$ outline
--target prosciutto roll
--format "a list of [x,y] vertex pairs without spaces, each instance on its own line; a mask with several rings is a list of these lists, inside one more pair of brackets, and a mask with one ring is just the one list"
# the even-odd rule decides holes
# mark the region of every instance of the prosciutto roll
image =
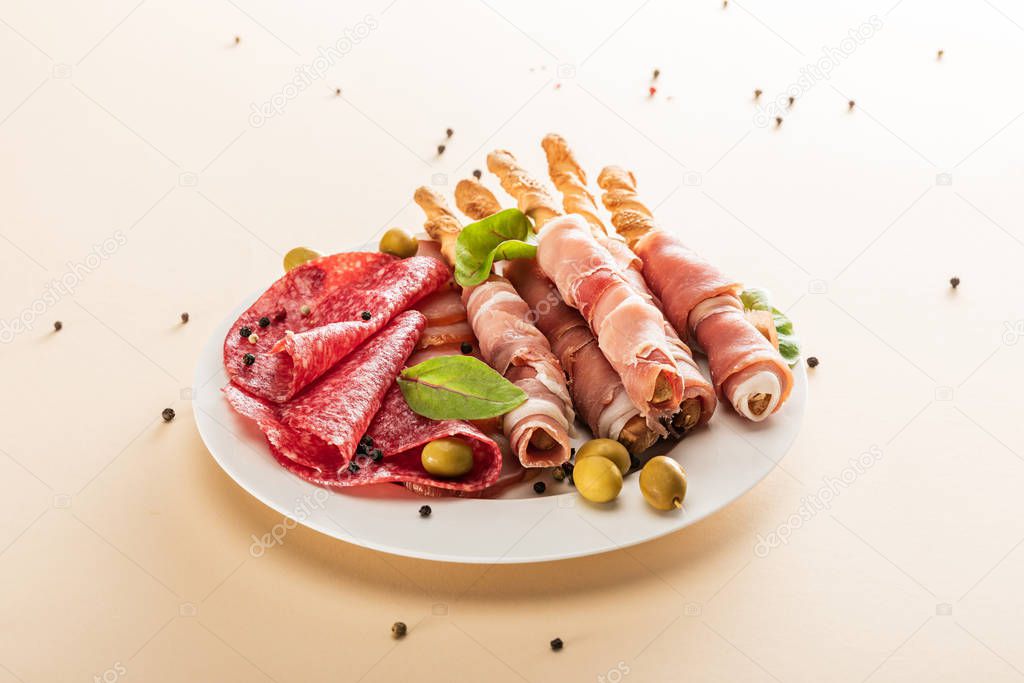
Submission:
[[643,262],[643,274],[652,291],[662,302],[666,316],[687,341],[693,343],[707,355],[713,385],[720,398],[727,399],[742,416],[754,421],[763,420],[782,406],[792,390],[793,376],[787,364],[770,341],[748,321],[738,296],[742,285],[683,244],[676,236],[656,228],[649,210],[635,198],[635,182],[630,173],[615,167],[603,169],[598,181],[605,192],[603,197],[606,207],[613,212],[613,223]]
[[542,270],[556,285],[564,301],[579,310],[594,332],[602,352],[620,376],[629,396],[651,428],[661,433],[667,433],[660,421],[672,416],[678,409],[683,397],[684,382],[671,346],[666,339],[662,313],[634,289],[622,274],[612,254],[594,239],[583,217],[570,215],[548,221],[538,234],[537,260]]
[[486,362],[527,394],[526,402],[503,416],[504,431],[524,467],[553,466],[569,460],[569,431],[575,415],[562,368],[544,336],[530,321],[530,308],[506,279],[493,274],[486,282],[464,290],[463,295],[470,321],[480,340],[480,351]]
[[[462,299],[471,331],[478,341],[480,355],[489,365],[523,390],[528,397],[524,403],[502,417],[502,428],[522,466],[530,468],[554,466],[568,461],[571,452],[569,435],[574,418],[573,408],[563,372],[546,339],[528,320],[529,308],[507,280],[492,275],[487,281],[462,291]],[[448,208],[444,198],[429,188],[420,187],[413,197],[427,215],[425,230],[440,242],[442,255],[454,254],[454,244],[461,229],[460,224]]]
[[596,437],[619,439],[624,426],[640,413],[627,394],[619,376],[606,359],[587,323],[576,310],[565,303],[554,285],[532,260],[515,260],[506,265],[505,274],[531,310],[531,318],[546,337],[570,380],[569,387],[573,402],[581,417]]
[[[563,207],[567,213],[580,215],[586,220],[596,241],[608,250],[625,278],[638,294],[661,311],[661,305],[653,295],[643,277],[641,261],[622,240],[608,235],[607,229],[599,217],[596,201],[587,188],[586,174],[566,140],[559,135],[552,133],[543,137],[542,146],[546,154],[550,178],[563,197]],[[684,433],[709,421],[717,405],[714,389],[697,367],[690,349],[663,315],[661,319],[665,335],[684,382],[683,400],[671,423],[678,431]]]

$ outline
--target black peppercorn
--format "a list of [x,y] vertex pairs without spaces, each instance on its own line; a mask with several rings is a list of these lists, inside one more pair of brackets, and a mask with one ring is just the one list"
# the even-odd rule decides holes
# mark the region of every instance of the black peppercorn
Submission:
[[429,505],[424,505],[419,508],[419,515],[422,517],[430,517],[432,510]]
[[447,128],[446,131],[446,136],[447,138],[451,138],[454,134],[454,130],[451,128]]
[[361,316],[364,321],[368,321],[370,320],[372,316],[370,312],[368,311],[362,311]]
[[462,342],[460,346],[461,353],[465,355],[471,354],[473,350],[472,344],[468,342]]
[[259,319],[258,323],[261,328],[265,328],[269,326],[271,321],[267,316],[264,316]]
[[255,356],[251,353],[246,353],[243,357],[243,363],[247,366],[251,366],[255,361]]
[[175,417],[176,413],[172,408],[164,408],[161,414],[164,421],[168,422],[172,421]]
[[442,155],[445,152],[446,146],[442,144],[437,146],[437,151],[438,155]]
[[960,278],[956,276],[954,276],[949,281],[952,288],[954,288],[954,289],[958,287],[960,283]]
[[55,331],[59,331],[61,330],[63,326],[62,322],[58,320],[54,322],[53,326]]
[[252,330],[248,326],[244,326],[240,328],[239,333],[241,337],[246,338],[250,337],[252,334]]
[[477,169],[473,171],[472,175],[478,180],[480,180],[482,176],[482,172],[478,169]]
[[545,493],[546,487],[545,482],[536,482],[533,486],[534,491],[539,494]]
[[812,356],[807,358],[807,365],[812,368],[819,366],[819,358]]
[[556,638],[550,641],[550,646],[553,651],[558,651],[562,649],[564,644],[561,638]]
[[395,622],[392,626],[391,630],[393,637],[397,639],[405,637],[407,633],[407,625],[403,622]]
[[180,315],[181,322],[184,323],[188,323],[190,318],[190,317],[188,312],[182,312]]
[[383,453],[381,449],[374,449],[368,452],[373,462],[380,462],[383,457]]
[[349,472],[354,474],[358,472],[360,469],[359,465],[354,462],[350,462],[348,466],[348,468]]

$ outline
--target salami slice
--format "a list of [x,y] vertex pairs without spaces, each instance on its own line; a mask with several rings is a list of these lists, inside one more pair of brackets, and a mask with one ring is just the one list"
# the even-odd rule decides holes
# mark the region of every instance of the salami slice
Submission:
[[347,466],[355,452],[359,440],[378,411],[387,392],[411,352],[425,324],[423,316],[415,311],[406,311],[396,317],[390,325],[353,352],[294,400],[282,405],[277,405],[245,393],[230,385],[225,389],[228,399],[237,411],[257,422],[279,454],[301,466],[332,477]]
[[[249,392],[276,402],[289,400],[389,322],[391,318],[441,286],[451,277],[447,268],[428,256],[398,260],[386,254],[356,252],[323,257],[297,267],[275,282],[236,322],[227,335],[224,346],[224,364],[230,379]],[[252,365],[245,365],[246,353],[256,357]],[[255,334],[254,343],[243,332]]]

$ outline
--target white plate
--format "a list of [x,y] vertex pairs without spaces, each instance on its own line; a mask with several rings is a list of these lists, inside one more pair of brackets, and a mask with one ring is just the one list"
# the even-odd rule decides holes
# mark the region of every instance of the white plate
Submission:
[[[193,404],[197,428],[215,460],[240,486],[268,506],[295,521],[327,535],[365,547],[399,555],[441,561],[476,563],[518,563],[557,560],[601,553],[651,540],[691,525],[740,497],[770,472],[783,457],[799,431],[807,398],[806,375],[802,363],[794,367],[795,387],[783,409],[764,423],[753,424],[737,416],[730,408],[721,405],[710,424],[680,442],[661,448],[682,464],[688,475],[688,492],[682,511],[658,512],[644,502],[634,474],[627,477],[621,496],[612,504],[593,505],[577,495],[571,485],[554,481],[546,471],[537,478],[514,486],[497,499],[424,498],[390,483],[337,493],[314,486],[287,472],[271,456],[265,438],[253,422],[233,412],[220,390],[228,381],[222,365],[222,345],[229,328],[258,294],[229,314],[204,346],[196,371]],[[271,531],[250,549],[257,554],[275,540]],[[539,496],[531,488],[536,481],[546,481],[547,492]],[[422,519],[417,509],[428,502],[434,512]],[[578,437],[588,436],[584,427]]]

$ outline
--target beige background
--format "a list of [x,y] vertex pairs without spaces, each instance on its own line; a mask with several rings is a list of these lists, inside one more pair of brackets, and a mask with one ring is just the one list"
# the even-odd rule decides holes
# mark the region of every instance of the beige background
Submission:
[[[1024,364],[1022,183],[1024,8],[1007,0],[947,3],[916,0],[841,3],[736,1],[588,3],[587,11],[553,2],[272,2],[268,0],[153,0],[95,3],[0,1],[0,158],[0,378],[0,681],[390,680],[591,681],[776,681],[1019,680],[1022,676],[1024,430],[1015,400]],[[630,165],[664,223],[751,284],[765,285],[794,317],[807,351],[820,357],[803,432],[782,465],[753,491],[713,518],[662,540],[597,557],[533,566],[458,566],[385,556],[296,528],[258,559],[248,547],[283,520],[242,491],[217,468],[196,434],[188,398],[196,353],[218,321],[248,293],[279,275],[281,253],[298,244],[343,249],[397,224],[415,230],[422,220],[409,198],[418,184],[454,185],[501,145],[541,172],[540,136],[551,129],[568,136],[594,176],[604,162]],[[301,66],[316,69],[317,49],[350,34],[344,55],[294,97],[275,98]],[[841,486],[828,509],[791,520],[857,457],[877,445],[877,461]],[[759,126],[751,92],[760,87],[769,101],[797,82],[798,96],[781,129]],[[798,83],[803,66],[829,59],[832,76]],[[253,121],[251,106],[276,99],[280,111]],[[404,642],[388,637],[396,618],[411,625]],[[434,151],[448,125],[457,131],[441,158]],[[787,542],[768,550],[757,541],[781,530]],[[870,37],[842,42],[875,15]],[[661,67],[656,98],[647,97],[650,71]],[[166,405],[179,413],[170,425],[159,420]],[[547,647],[555,635],[567,644],[558,654]]]

